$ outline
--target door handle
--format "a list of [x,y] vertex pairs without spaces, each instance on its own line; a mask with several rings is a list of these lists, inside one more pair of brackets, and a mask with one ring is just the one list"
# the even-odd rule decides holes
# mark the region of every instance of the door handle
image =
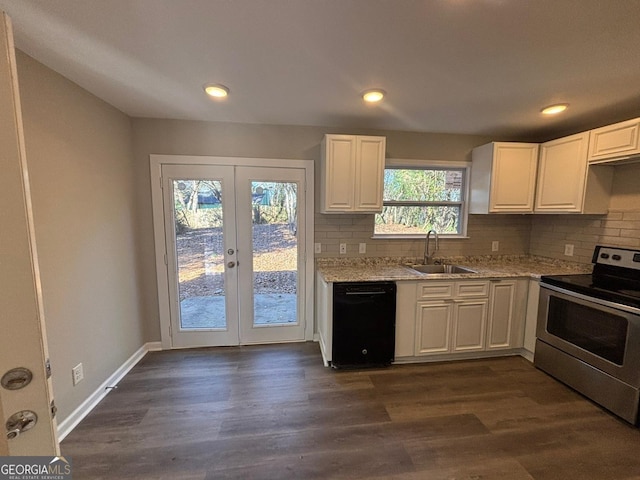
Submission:
[[26,410],[15,413],[7,420],[5,426],[7,431],[6,436],[7,439],[14,439],[22,433],[29,430],[35,426],[37,422],[37,416],[35,412]]
[[230,268],[234,268],[236,265],[237,264],[233,261],[231,261],[227,263],[227,267]]

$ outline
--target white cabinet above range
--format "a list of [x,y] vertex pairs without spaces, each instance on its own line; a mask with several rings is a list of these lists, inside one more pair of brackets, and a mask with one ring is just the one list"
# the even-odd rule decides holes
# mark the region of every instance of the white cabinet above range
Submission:
[[386,137],[326,134],[321,146],[320,213],[380,213],[382,209],[386,141]]
[[535,207],[535,212],[542,213],[567,213],[606,214],[608,210],[609,199],[613,176],[612,167],[604,166],[589,166],[587,160],[587,153],[589,142],[589,131],[543,143],[541,147],[538,170],[538,176]]
[[612,166],[600,165],[590,165],[587,159],[590,131],[539,144],[496,142],[473,149],[472,158],[470,213],[566,213],[607,214],[613,175]]
[[640,156],[640,118],[634,119],[602,127],[591,131],[591,135],[589,147],[588,160],[591,163],[601,163],[627,159],[634,156]]

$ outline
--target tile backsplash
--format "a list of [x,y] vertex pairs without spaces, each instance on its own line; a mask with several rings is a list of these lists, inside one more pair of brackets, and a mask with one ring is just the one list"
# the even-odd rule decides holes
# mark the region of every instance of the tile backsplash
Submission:
[[[322,244],[322,254],[316,254],[316,258],[331,257],[417,257],[424,255],[424,239],[373,239],[374,215],[329,215],[316,213],[315,218],[315,242]],[[530,223],[530,216],[522,215],[469,215],[468,238],[452,239],[440,237],[438,256],[481,255],[488,255],[493,253],[509,255],[520,255],[527,254],[529,249]],[[339,243],[346,243],[348,252],[344,255],[339,255]],[[359,243],[366,243],[366,254],[358,254]],[[499,252],[491,252],[492,242],[499,241]]]
[[[533,215],[531,221],[530,254],[539,255],[584,263],[591,263],[592,255],[595,245],[599,244],[613,246],[632,248],[640,248],[640,211],[635,210],[611,210],[605,215]],[[564,256],[565,244],[574,245],[574,253],[573,257]]]
[[[640,210],[612,210],[606,215],[469,215],[468,238],[457,239],[441,238],[438,256],[515,255],[533,255],[591,264],[591,257],[596,244],[634,248],[640,248]],[[322,244],[322,253],[316,254],[316,258],[345,257],[422,257],[424,250],[424,239],[373,239],[374,215],[326,215],[316,213],[315,218],[315,242]],[[566,244],[574,245],[574,256],[564,256]],[[347,254],[339,255],[339,243],[347,243]],[[359,243],[366,243],[366,254],[358,254]],[[499,252],[492,252],[492,241],[499,241]]]

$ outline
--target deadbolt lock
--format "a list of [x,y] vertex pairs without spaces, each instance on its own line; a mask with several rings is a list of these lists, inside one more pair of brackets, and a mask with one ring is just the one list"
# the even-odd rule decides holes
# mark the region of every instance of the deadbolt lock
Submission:
[[5,373],[0,381],[1,386],[8,390],[18,390],[27,386],[31,381],[33,377],[32,373],[29,369],[22,367],[18,367],[10,370]]

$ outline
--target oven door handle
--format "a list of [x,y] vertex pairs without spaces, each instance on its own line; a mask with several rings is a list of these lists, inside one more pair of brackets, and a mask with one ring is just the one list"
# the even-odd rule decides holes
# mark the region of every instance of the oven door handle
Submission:
[[552,285],[541,282],[540,287],[557,292],[589,302],[597,304],[617,310],[624,311],[636,315],[640,315],[640,309],[630,306],[605,300],[576,292]]

